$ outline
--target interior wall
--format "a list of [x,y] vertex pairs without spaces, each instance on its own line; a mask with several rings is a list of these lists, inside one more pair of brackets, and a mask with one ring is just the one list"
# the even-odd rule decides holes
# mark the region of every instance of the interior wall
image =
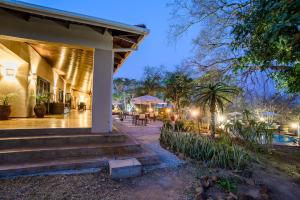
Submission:
[[[11,105],[11,116],[18,117],[27,117],[27,108],[26,104],[27,98],[27,81],[29,68],[29,64],[8,49],[0,43],[0,96],[5,95],[9,95],[10,97],[9,101],[9,105]],[[7,70],[14,72],[15,76],[12,76],[7,73]]]
[[11,117],[29,117],[34,115],[33,109],[36,103],[35,97],[36,93],[37,78],[38,76],[44,79],[50,83],[50,91],[52,98],[50,101],[58,102],[59,90],[63,90],[66,93],[71,93],[72,99],[72,108],[77,109],[77,105],[83,101],[86,105],[87,109],[91,109],[92,96],[89,94],[72,89],[71,85],[64,80],[53,67],[49,65],[47,61],[36,52],[31,46],[24,42],[0,39],[0,44],[2,47],[2,55],[0,54],[2,62],[10,60],[20,63],[18,65],[16,76],[14,81],[7,81],[4,77],[0,75],[0,94],[8,91],[19,94],[12,104],[12,112]]
[[[28,117],[34,115],[33,109],[36,103],[35,99],[36,93],[37,77],[39,76],[44,79],[50,82],[50,93],[55,93],[54,97],[58,97],[58,90],[60,89],[64,90],[63,81],[48,63],[29,45],[23,42],[4,40],[0,39],[3,49],[6,49],[10,55],[14,55],[27,64],[18,67],[16,78],[20,81],[16,82],[10,82],[8,87],[3,80],[0,84],[0,91],[10,90],[18,93],[17,101],[12,103],[12,112],[11,117]],[[9,55],[6,55],[1,58],[5,60],[9,59]],[[58,99],[53,99],[54,102]]]

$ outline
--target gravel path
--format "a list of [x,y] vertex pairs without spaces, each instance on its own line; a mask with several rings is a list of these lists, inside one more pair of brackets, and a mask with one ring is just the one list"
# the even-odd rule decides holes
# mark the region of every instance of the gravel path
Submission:
[[101,172],[88,174],[70,175],[41,176],[29,177],[23,177],[7,180],[0,180],[0,200],[22,199],[26,200],[57,199],[73,199],[94,200],[94,199],[109,200],[182,200],[186,199],[187,186],[194,181],[193,171],[196,170],[186,165],[179,168],[167,169],[161,169],[153,171],[140,177],[117,181],[111,180],[107,174],[107,172]]

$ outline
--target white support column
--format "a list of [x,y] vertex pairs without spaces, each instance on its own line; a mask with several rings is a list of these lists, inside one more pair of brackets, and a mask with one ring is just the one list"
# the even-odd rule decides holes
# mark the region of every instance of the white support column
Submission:
[[113,54],[112,50],[107,50],[95,49],[94,56],[93,84],[92,115],[92,133],[104,133],[112,131],[112,87],[113,65]]

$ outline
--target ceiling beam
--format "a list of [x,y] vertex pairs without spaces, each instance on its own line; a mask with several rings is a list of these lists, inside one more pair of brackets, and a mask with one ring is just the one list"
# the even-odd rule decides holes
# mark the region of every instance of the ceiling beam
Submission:
[[60,20],[53,20],[53,19],[51,20],[58,24],[68,29],[70,29],[70,27],[71,23],[66,21]]
[[101,34],[102,36],[104,34],[107,29],[105,28],[94,26],[89,26],[88,24],[88,28],[89,27],[95,31]]
[[23,20],[28,21],[29,21],[31,17],[30,14],[21,12],[18,12],[11,10],[3,8],[2,9],[4,10],[12,15],[13,15]]
[[114,47],[113,52],[129,52],[136,51],[139,49],[135,48],[115,48]]
[[116,53],[114,54],[115,58],[121,59],[124,59],[120,54]]
[[130,43],[135,44],[137,43],[137,40],[130,38],[126,36],[116,36],[114,37],[125,41]]

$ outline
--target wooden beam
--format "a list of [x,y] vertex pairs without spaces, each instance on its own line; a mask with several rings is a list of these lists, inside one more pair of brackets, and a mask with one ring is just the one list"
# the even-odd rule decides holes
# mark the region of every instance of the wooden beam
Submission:
[[70,28],[70,24],[72,23],[66,21],[60,20],[53,20],[53,19],[51,20],[58,24],[68,29]]
[[103,35],[107,29],[105,28],[94,26],[87,25],[89,26],[87,27],[89,27],[95,31]]
[[124,59],[120,54],[116,53],[114,54],[115,58],[121,59]]
[[28,21],[29,21],[31,17],[30,14],[16,11],[11,10],[3,8],[3,10],[4,10],[12,15],[13,15],[23,20]]
[[137,51],[137,48],[114,48],[113,51],[116,52],[126,52]]
[[130,43],[135,44],[137,43],[137,40],[130,38],[126,36],[116,36],[114,37],[125,41]]

